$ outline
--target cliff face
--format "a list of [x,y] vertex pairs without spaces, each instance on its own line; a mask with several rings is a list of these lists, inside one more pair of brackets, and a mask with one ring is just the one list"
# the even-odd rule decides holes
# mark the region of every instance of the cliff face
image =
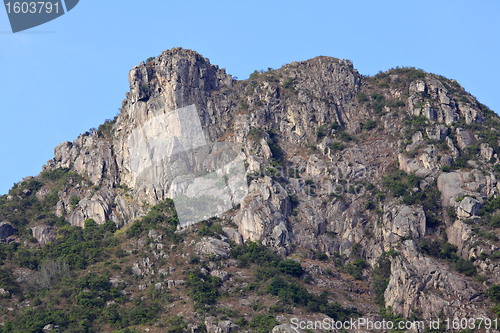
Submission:
[[[59,191],[55,211],[73,225],[82,226],[87,218],[103,224],[110,219],[123,228],[149,211],[150,207],[170,198],[175,198],[177,192],[193,197],[206,193],[198,183],[208,180],[207,174],[225,180],[220,189],[230,194],[212,193],[212,200],[222,200],[206,218],[217,215],[231,222],[234,227],[224,228],[226,236],[240,244],[243,240],[259,241],[283,256],[302,254],[313,261],[319,252],[346,264],[350,258],[363,258],[367,264],[360,278],[370,282],[381,257],[390,260],[390,276],[386,276],[383,304],[406,316],[418,314],[422,318],[451,317],[491,317],[489,306],[484,304],[486,287],[493,283],[500,283],[500,271],[495,253],[499,248],[495,222],[491,222],[500,185],[496,182],[500,121],[494,113],[478,102],[454,81],[415,69],[397,68],[370,78],[359,74],[349,61],[326,57],[288,64],[279,69],[253,73],[248,81],[237,81],[194,51],[173,49],[132,69],[129,74],[130,87],[118,116],[95,131],[55,147],[54,157],[44,168],[45,173],[66,167],[82,176],[82,180]],[[236,160],[243,166],[244,183],[232,184],[226,167]],[[173,134],[158,141],[167,132]]]

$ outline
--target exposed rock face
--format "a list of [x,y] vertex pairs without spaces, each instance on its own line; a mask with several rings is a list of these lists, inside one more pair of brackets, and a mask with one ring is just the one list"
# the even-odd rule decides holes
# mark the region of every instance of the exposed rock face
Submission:
[[37,239],[39,246],[43,246],[50,242],[52,242],[56,237],[56,230],[52,227],[42,226],[39,226],[31,228],[33,235],[33,237]]
[[[57,216],[65,216],[72,225],[83,226],[86,219],[93,219],[100,225],[110,220],[121,226],[147,214],[151,206],[181,194],[196,198],[203,197],[201,187],[212,179],[224,193],[222,201],[206,200],[201,204],[214,207],[215,214],[200,213],[199,221],[218,215],[230,221],[223,230],[227,238],[205,237],[192,248],[200,255],[216,259],[229,258],[230,248],[228,239],[240,244],[247,240],[260,242],[285,257],[299,248],[309,253],[322,252],[347,258],[361,246],[360,256],[372,267],[384,252],[397,247],[399,255],[392,259],[391,277],[385,295],[386,305],[408,317],[414,309],[420,309],[425,318],[436,318],[442,309],[447,317],[486,316],[485,309],[480,303],[482,288],[421,252],[417,245],[423,239],[446,232],[449,242],[457,246],[457,254],[466,260],[497,251],[495,244],[477,237],[469,224],[478,219],[479,210],[486,202],[500,193],[493,167],[485,164],[497,160],[493,140],[488,145],[479,135],[458,127],[457,123],[479,124],[486,119],[478,103],[453,82],[430,74],[421,73],[400,85],[398,75],[388,77],[388,89],[361,76],[348,61],[324,57],[288,64],[281,68],[256,75],[247,81],[237,81],[197,53],[189,50],[173,49],[148,62],[134,67],[129,74],[130,89],[116,120],[107,134],[101,131],[79,136],[74,142],[64,142],[54,149],[54,158],[43,168],[48,171],[63,167],[79,173],[85,180],[62,188],[56,208]],[[437,184],[445,211],[451,208],[456,212],[457,221],[448,221],[443,212],[434,212],[443,223],[438,226],[427,225],[432,203],[402,203],[402,198],[391,198],[384,184],[385,175],[398,169],[420,177],[407,191],[413,195],[427,194]],[[205,324],[209,332],[236,332],[239,328],[230,322],[207,318]],[[148,236],[154,241],[149,246],[156,259],[169,257],[157,230],[150,230]],[[244,186],[231,186],[231,163],[237,159],[245,168]],[[135,275],[155,274],[152,256],[134,263],[132,270]],[[477,269],[492,276],[490,281],[500,280],[500,267],[491,262],[477,261]],[[227,281],[229,273],[209,265],[205,272]],[[37,231],[40,244],[50,241],[46,231]],[[296,332],[287,325],[279,325],[272,332]],[[166,288],[181,285],[182,280],[166,280]],[[471,159],[461,170],[457,165],[461,156]],[[191,126],[187,126],[178,110],[184,110]],[[42,188],[36,195],[42,199],[49,193]],[[480,153],[467,148],[480,143]],[[370,129],[367,119],[376,120],[376,127]],[[197,130],[187,143],[182,139]]]
[[426,128],[426,132],[429,138],[435,140],[444,140],[448,134],[449,131],[447,127],[441,124],[439,124],[432,128]]
[[[477,235],[472,232],[472,227],[457,219],[454,223],[447,227],[446,231],[447,237],[449,242],[458,247],[457,254],[465,259],[471,259],[472,257],[479,258],[483,252],[489,255],[500,248],[494,244],[489,240],[485,241],[480,239]],[[489,267],[488,271],[492,272],[497,271],[493,275],[498,282],[500,278],[498,265],[493,265],[493,267]]]
[[224,227],[223,230],[227,237],[231,240],[238,244],[242,244],[243,242],[243,238],[241,234],[237,231],[235,229],[227,227]]
[[249,191],[249,196],[241,206],[240,213],[235,217],[235,221],[239,226],[239,231],[243,239],[258,240],[263,240],[265,235],[272,235],[271,240],[276,244],[286,244],[289,240],[288,231],[286,225],[286,218],[291,212],[289,198],[284,188],[279,184],[274,182],[271,178],[267,176],[251,184]]
[[0,225],[0,239],[4,239],[12,235],[16,232],[17,232],[17,229],[12,226],[9,222],[1,222]]
[[457,209],[457,216],[460,218],[469,218],[473,216],[477,215],[478,212],[482,205],[482,202],[476,199],[466,196],[460,203],[460,204]]
[[204,237],[201,241],[195,244],[195,247],[198,252],[202,254],[215,256],[217,258],[225,258],[229,257],[230,248],[229,244],[223,241],[210,237]]
[[[406,316],[411,315],[411,309],[417,308],[422,310],[423,319],[435,318],[442,310],[445,316],[462,315],[469,313],[480,313],[481,302],[477,297],[480,293],[463,278],[440,266],[431,259],[425,257],[419,253],[415,244],[411,239],[405,242],[400,256],[396,257],[392,263],[392,274],[387,288],[385,292],[386,305],[392,306],[394,310]],[[431,287],[441,291],[447,296],[441,297],[436,294],[427,292]]]
[[493,186],[491,177],[487,177],[477,170],[474,170],[470,172],[464,171],[456,172],[442,173],[438,178],[438,184],[437,184],[442,196],[444,206],[456,207],[459,203],[455,200],[465,195],[478,198],[486,197],[490,192],[494,192],[495,190]]
[[482,143],[480,146],[481,151],[481,155],[484,159],[489,160],[493,157],[494,151],[487,143]]
[[457,128],[456,133],[458,145],[462,150],[469,146],[473,145],[475,142],[474,138],[471,132],[463,129]]
[[403,205],[401,206],[397,205],[392,207],[386,207],[383,219],[384,228],[381,230],[383,239],[390,244],[397,244],[401,238],[404,238],[410,236],[416,239],[419,239],[425,236],[426,224],[426,219],[424,211],[421,207],[415,208]]

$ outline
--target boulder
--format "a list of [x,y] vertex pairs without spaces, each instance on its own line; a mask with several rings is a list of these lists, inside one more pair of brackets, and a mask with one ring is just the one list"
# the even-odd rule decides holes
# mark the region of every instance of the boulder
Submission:
[[476,199],[469,196],[466,196],[460,203],[458,208],[457,209],[457,216],[460,218],[466,219],[476,215],[483,204],[482,201]]
[[221,279],[222,282],[224,282],[228,280],[229,279],[229,275],[226,271],[220,270],[214,270],[210,272],[210,275],[215,276]]
[[444,140],[448,134],[448,132],[449,132],[447,127],[441,124],[438,124],[434,127],[426,128],[426,132],[429,138],[433,140]]
[[243,238],[241,234],[239,232],[232,228],[228,227],[224,227],[222,228],[225,234],[228,238],[229,239],[233,241],[237,244],[242,244],[243,242]]
[[284,324],[276,326],[275,326],[272,331],[272,333],[302,333],[303,331],[297,328],[298,329],[293,328],[290,324]]
[[483,158],[489,161],[493,156],[494,152],[493,148],[490,147],[488,143],[481,143],[480,148],[480,153]]
[[233,323],[229,320],[225,320],[219,321],[217,322],[216,318],[212,316],[207,316],[205,319],[205,325],[207,332],[208,333],[229,333],[238,332],[240,327]]
[[16,232],[17,232],[17,229],[12,226],[9,222],[1,222],[0,225],[0,239],[4,239],[12,235]]
[[33,236],[38,242],[41,246],[43,246],[50,242],[54,241],[56,237],[56,229],[52,227],[44,226],[37,226],[31,228]]
[[216,259],[224,258],[229,258],[230,245],[223,241],[210,237],[204,237],[201,241],[195,244],[196,251],[201,254],[210,255],[214,255]]
[[469,146],[474,145],[475,141],[474,137],[470,131],[459,128],[457,128],[456,131],[457,141],[458,145],[462,150]]

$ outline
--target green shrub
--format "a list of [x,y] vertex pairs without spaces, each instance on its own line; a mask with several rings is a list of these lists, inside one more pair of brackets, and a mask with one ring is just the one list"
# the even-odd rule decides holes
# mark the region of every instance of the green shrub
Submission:
[[367,96],[363,93],[359,93],[357,96],[357,98],[361,103],[365,102],[369,100]]
[[258,78],[261,73],[257,70],[256,70],[250,74],[249,79],[250,80],[254,80]]
[[303,270],[300,264],[294,260],[290,259],[288,259],[280,262],[277,267],[281,272],[294,276],[300,276],[303,274]]
[[205,305],[209,305],[214,304],[216,300],[219,295],[218,289],[222,284],[221,280],[217,277],[209,275],[205,275],[201,273],[201,269],[197,268],[189,276],[189,280],[185,285],[190,288],[189,294],[194,303],[196,309],[203,309]]
[[330,149],[333,151],[339,151],[343,150],[344,146],[342,143],[336,141],[334,142],[330,145]]
[[72,207],[72,211],[73,210],[77,207],[76,206],[79,202],[80,201],[79,198],[73,195],[70,199],[70,203]]
[[253,330],[254,332],[261,333],[267,333],[272,331],[274,327],[280,324],[274,317],[274,316],[267,314],[256,314],[252,319],[249,324],[249,325]]
[[282,278],[278,276],[272,279],[271,283],[266,287],[266,291],[273,295],[278,296],[283,303],[290,303],[305,306],[307,311],[316,312],[320,312],[325,314],[336,320],[344,320],[350,317],[359,316],[358,310],[342,308],[338,302],[328,304],[325,293],[323,293],[319,296],[310,293],[302,286],[294,282],[288,283]]
[[496,303],[500,303],[500,286],[496,284],[494,284],[490,286],[487,292],[488,297],[494,302]]
[[350,263],[345,266],[345,271],[351,275],[357,280],[361,280],[362,278],[362,273],[366,263],[364,259],[357,259]]
[[285,89],[289,89],[294,90],[295,79],[290,77],[288,79],[284,81],[283,86]]
[[318,139],[320,139],[325,136],[327,135],[325,134],[327,134],[325,125],[322,125],[318,127],[316,131],[316,135]]
[[443,165],[441,168],[442,171],[445,172],[449,172],[451,171],[451,167],[447,165]]
[[375,294],[375,301],[380,307],[385,307],[385,301],[384,294],[388,284],[391,274],[391,263],[384,252],[378,259],[376,264],[372,272],[372,277],[373,281],[372,284],[372,288]]
[[369,131],[375,128],[376,126],[377,128],[377,121],[371,120],[367,120],[367,121],[363,126],[364,129],[368,131]]

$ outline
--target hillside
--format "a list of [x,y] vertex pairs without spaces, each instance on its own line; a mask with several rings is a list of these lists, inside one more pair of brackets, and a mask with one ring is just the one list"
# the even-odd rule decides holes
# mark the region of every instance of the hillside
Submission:
[[0,260],[0,313],[3,332],[135,332],[293,332],[290,319],[321,320],[327,316],[338,321],[362,316],[374,320],[430,320],[452,318],[496,318],[500,313],[500,221],[499,144],[500,118],[455,81],[414,68],[394,68],[371,77],[360,75],[350,61],[323,56],[273,69],[255,71],[248,80],[239,81],[194,51],[179,48],[165,51],[133,68],[129,74],[130,89],[116,117],[68,142],[60,143],[38,177],[26,177],[0,199]]

